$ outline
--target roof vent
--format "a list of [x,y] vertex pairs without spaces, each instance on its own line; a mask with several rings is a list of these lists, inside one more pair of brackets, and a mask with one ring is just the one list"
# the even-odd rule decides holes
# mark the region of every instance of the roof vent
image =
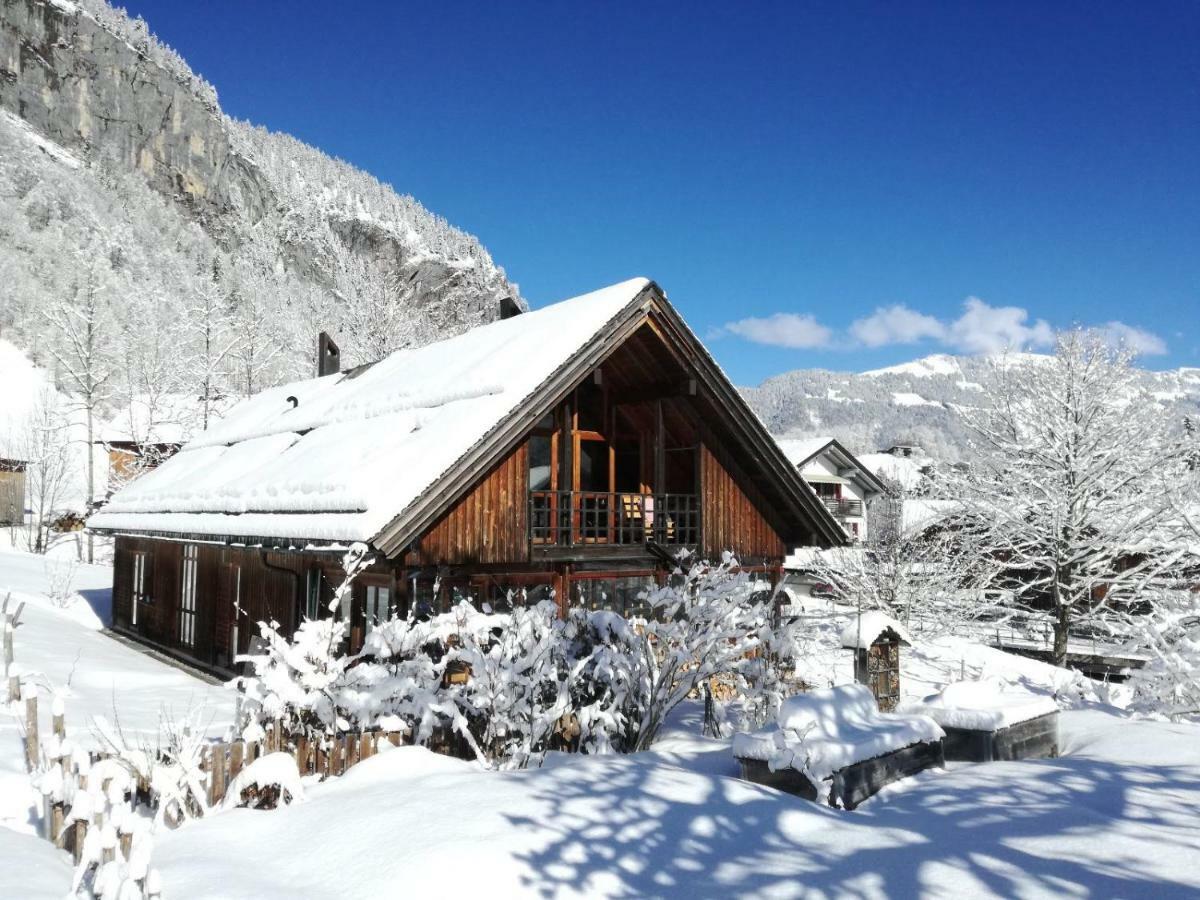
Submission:
[[500,314],[499,318],[503,320],[512,318],[521,314],[522,310],[516,301],[511,297],[506,296],[500,299],[499,304],[500,310]]
[[318,378],[332,374],[337,374],[340,370],[340,355],[338,347],[327,332],[321,331],[318,337]]

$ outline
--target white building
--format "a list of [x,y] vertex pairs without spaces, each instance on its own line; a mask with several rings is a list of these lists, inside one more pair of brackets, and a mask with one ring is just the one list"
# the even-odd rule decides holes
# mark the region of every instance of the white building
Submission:
[[830,512],[854,542],[865,542],[868,537],[868,503],[871,498],[887,492],[885,485],[834,438],[829,436],[802,440],[776,439],[785,455],[799,470],[802,477],[822,500]]

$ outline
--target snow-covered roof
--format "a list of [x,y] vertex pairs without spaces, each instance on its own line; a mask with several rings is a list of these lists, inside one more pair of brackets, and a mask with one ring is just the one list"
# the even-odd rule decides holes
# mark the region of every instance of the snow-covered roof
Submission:
[[857,459],[861,464],[878,477],[885,478],[896,483],[905,491],[915,490],[920,484],[924,477],[922,473],[922,462],[911,458],[897,456],[893,454],[878,452],[858,455]]
[[584,348],[651,283],[639,277],[512,318],[496,321],[434,344],[397,351],[370,367],[271,388],[243,401],[164,464],[120,491],[88,524],[99,529],[231,536],[264,536],[322,541],[369,540],[519,407],[542,384]]
[[912,639],[907,630],[900,622],[878,610],[870,610],[852,618],[839,635],[842,647],[854,649],[868,649],[880,635],[889,630],[895,633],[903,643],[912,644]]
[[813,469],[817,468],[816,459],[827,454],[835,465],[841,470],[840,474],[857,482],[863,490],[870,494],[885,492],[885,486],[878,480],[870,469],[866,467],[835,438],[826,436],[809,438],[775,438],[777,444],[791,463],[799,468],[806,477],[815,474],[807,469],[805,464],[813,463]]
[[776,441],[787,457],[793,464],[799,466],[811,459],[828,446],[835,440],[831,437],[825,436],[802,439],[795,439],[777,438]]

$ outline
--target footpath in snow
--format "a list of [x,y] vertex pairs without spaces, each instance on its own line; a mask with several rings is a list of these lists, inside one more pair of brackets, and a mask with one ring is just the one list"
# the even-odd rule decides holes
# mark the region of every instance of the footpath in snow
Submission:
[[[417,748],[391,750],[357,765],[345,776],[306,788],[307,801],[276,811],[228,810],[159,836],[154,856],[167,898],[338,898],[377,896],[950,897],[1195,897],[1200,891],[1200,726],[1132,719],[1098,701],[1097,686],[1074,674],[954,638],[919,638],[905,657],[905,695],[920,698],[961,677],[988,676],[1058,698],[1070,707],[1062,714],[1061,759],[950,766],[891,786],[852,813],[834,810],[738,780],[730,741],[699,737],[699,710],[685,708],[652,751],[635,755],[593,757],[552,754],[540,769],[498,774]],[[48,601],[42,560],[21,554],[0,552],[0,591],[9,586],[26,598],[25,624],[16,634],[17,660],[51,689],[64,690],[69,731],[83,738],[96,716],[113,720],[114,705],[123,730],[152,733],[164,708],[177,717],[200,708],[213,731],[223,730],[234,708],[230,693],[107,637],[85,604],[63,612]],[[63,898],[70,883],[70,860],[34,835],[32,796],[24,771],[19,727],[13,717],[0,715],[0,898]],[[813,681],[848,681],[849,654],[816,649],[811,660]],[[75,587],[103,593],[110,572],[81,568]]]

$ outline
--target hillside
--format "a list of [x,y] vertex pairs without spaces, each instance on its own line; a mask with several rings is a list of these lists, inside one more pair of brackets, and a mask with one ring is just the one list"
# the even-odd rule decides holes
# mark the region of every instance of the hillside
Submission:
[[215,90],[192,72],[180,57],[153,37],[146,26],[98,0],[7,0],[0,8],[0,332],[44,362],[55,341],[45,311],[96,288],[113,308],[114,355],[155,341],[164,328],[174,328],[172,344],[190,349],[204,305],[239,337],[241,346],[223,357],[221,389],[243,392],[311,371],[314,334],[323,328],[338,334],[348,363],[377,357],[387,350],[458,332],[495,317],[499,297],[520,295],[477,240],[370,176],[290,137],[233,120],[221,112]]
[[[937,459],[957,462],[966,452],[967,436],[955,408],[976,406],[982,398],[991,362],[987,357],[938,354],[888,368],[858,373],[826,371],[821,369],[795,370],[768,379],[757,387],[743,388],[744,396],[774,434],[792,437],[836,435],[852,452],[865,453],[899,443],[915,443]],[[1200,370],[1186,368],[1168,371],[1141,370],[1140,383],[1166,415],[1181,416],[1200,410]],[[1045,356],[1021,354],[1011,358],[1012,364],[1035,365]]]

